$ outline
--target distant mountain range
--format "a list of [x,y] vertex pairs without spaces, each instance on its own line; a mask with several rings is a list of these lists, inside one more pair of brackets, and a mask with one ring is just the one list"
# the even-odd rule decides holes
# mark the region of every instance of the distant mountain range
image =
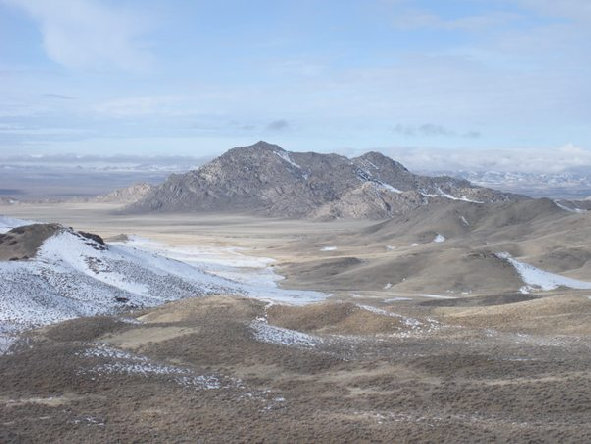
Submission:
[[204,163],[212,158],[200,158],[185,156],[105,156],[47,155],[49,156],[7,156],[0,159],[0,197],[15,201],[64,200],[79,198],[91,198],[109,193],[116,188],[125,188],[135,183],[161,184],[171,173],[183,173]]
[[280,217],[308,217],[320,219],[345,218],[385,218],[427,205],[434,200],[451,200],[481,203],[518,200],[524,198],[473,185],[466,180],[449,177],[432,177],[413,174],[401,164],[378,152],[370,152],[351,159],[341,155],[310,152],[289,152],[278,146],[261,141],[251,146],[234,148],[197,169],[184,174],[170,176],[162,185],[156,187],[144,197],[127,207],[128,212],[179,212],[184,211],[207,212],[251,212]]
[[467,180],[480,186],[493,188],[507,192],[522,194],[534,197],[543,197],[577,199],[581,199],[591,196],[591,169],[580,169],[579,170],[565,171],[557,173],[518,172],[500,171],[464,170],[455,171],[447,170],[429,171],[429,174],[440,175],[446,175]]
[[[0,203],[5,204],[18,201],[63,200],[100,197],[107,195],[115,188],[123,189],[135,183],[160,184],[171,174],[183,174],[210,161],[214,157],[169,156],[86,156],[64,154],[41,156],[19,155],[7,156],[0,161]],[[578,200],[591,196],[591,166],[572,167],[559,172],[544,172],[527,170],[527,165],[512,165],[513,170],[486,169],[486,158],[481,161],[483,165],[446,167],[440,159],[418,162],[416,158],[408,159],[414,173],[426,176],[446,176],[467,180],[476,185],[501,191],[535,197],[548,197],[560,199]]]

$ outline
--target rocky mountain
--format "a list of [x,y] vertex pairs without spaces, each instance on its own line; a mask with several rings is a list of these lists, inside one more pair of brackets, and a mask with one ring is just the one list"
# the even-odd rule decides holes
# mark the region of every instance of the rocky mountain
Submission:
[[149,194],[155,187],[152,185],[145,183],[137,183],[125,188],[118,189],[108,194],[96,197],[96,201],[101,202],[125,203],[127,204],[135,202]]
[[430,177],[413,174],[401,164],[378,152],[370,152],[352,159],[336,154],[323,154],[312,152],[289,152],[278,146],[261,141],[252,146],[235,148],[197,169],[184,174],[170,176],[167,181],[127,208],[131,212],[161,211],[166,212],[188,211],[205,212],[253,212],[270,216],[325,219],[338,218],[388,218],[428,204],[433,200],[447,199],[478,203],[516,200],[520,197],[476,186],[465,180],[448,177]]

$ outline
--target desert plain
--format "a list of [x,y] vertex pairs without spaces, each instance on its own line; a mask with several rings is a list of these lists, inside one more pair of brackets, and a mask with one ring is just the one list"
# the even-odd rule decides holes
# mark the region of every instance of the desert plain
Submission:
[[[195,247],[214,255],[218,264],[237,256],[265,260],[280,289],[316,292],[322,296],[312,304],[286,304],[261,287],[260,297],[221,294],[177,300],[154,308],[70,320],[27,332],[9,353],[0,357],[0,441],[15,442],[587,442],[591,441],[591,290],[557,287],[551,290],[527,289],[512,264],[494,255],[502,251],[544,270],[584,281],[588,275],[589,215],[540,211],[538,218],[531,207],[519,209],[499,207],[493,218],[479,215],[477,205],[461,202],[407,221],[339,220],[328,222],[271,218],[231,214],[121,214],[116,204],[88,202],[4,205],[0,213],[18,218],[61,223],[117,243],[134,235],[172,248]],[[244,275],[254,272],[246,262],[240,267]],[[538,201],[522,205],[547,205]]]

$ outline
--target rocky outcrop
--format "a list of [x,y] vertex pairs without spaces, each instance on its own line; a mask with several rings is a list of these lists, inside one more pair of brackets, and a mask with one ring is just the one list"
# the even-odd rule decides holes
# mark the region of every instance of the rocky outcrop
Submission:
[[91,246],[98,250],[103,250],[107,248],[102,238],[96,234],[79,231],[74,230],[55,223],[44,224],[40,223],[26,225],[16,227],[3,234],[0,234],[0,261],[9,261],[26,260],[35,257],[39,249],[47,239],[60,233],[67,232],[78,238],[87,245]]

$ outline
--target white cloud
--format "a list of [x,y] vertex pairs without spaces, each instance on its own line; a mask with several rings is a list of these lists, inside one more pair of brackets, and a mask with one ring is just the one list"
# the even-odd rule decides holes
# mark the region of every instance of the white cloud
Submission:
[[154,115],[184,115],[188,113],[180,107],[181,98],[170,96],[145,96],[141,97],[123,97],[110,100],[98,104],[95,109],[98,113],[112,117],[118,118],[123,117],[134,117]]
[[481,132],[473,130],[462,133],[456,131],[439,124],[429,123],[424,123],[419,125],[397,124],[391,129],[395,133],[407,137],[454,137],[473,138],[477,138],[481,136]]
[[150,53],[141,46],[140,37],[145,31],[143,18],[122,9],[115,9],[93,0],[78,0],[74,1],[62,0],[4,0],[4,2],[18,7],[24,10],[40,24],[45,52],[52,60],[69,68],[96,69],[119,69],[132,70],[141,69],[150,63]]
[[586,166],[591,166],[591,150],[568,144],[557,148],[526,148],[504,149],[452,149],[430,148],[385,148],[381,151],[402,163],[411,170],[459,170],[463,169],[485,171],[533,172],[542,173],[558,173],[571,168]]

